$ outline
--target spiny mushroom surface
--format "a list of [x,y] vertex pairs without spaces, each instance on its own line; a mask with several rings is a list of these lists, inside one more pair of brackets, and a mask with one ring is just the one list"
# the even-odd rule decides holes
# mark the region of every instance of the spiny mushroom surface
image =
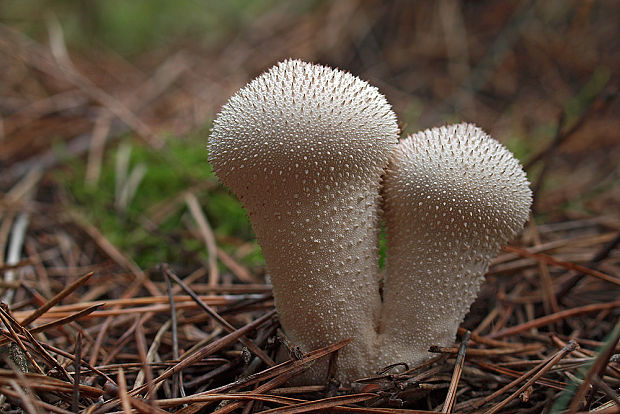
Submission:
[[401,361],[414,364],[430,356],[427,351],[431,345],[447,346],[453,343],[457,329],[476,297],[485,272],[501,246],[520,231],[528,217],[532,197],[526,176],[517,159],[503,146],[474,125],[460,124],[426,130],[402,140],[391,158],[383,183],[384,210],[387,232],[387,264],[377,361],[378,366]]
[[[273,286],[275,301],[282,326],[291,340],[307,351],[347,338],[353,338],[353,342],[342,350],[338,357],[337,378],[347,382],[377,369],[373,359],[381,305],[378,283],[378,237],[381,176],[397,143],[398,129],[395,115],[385,98],[376,88],[348,73],[295,60],[288,60],[277,65],[251,82],[230,98],[216,118],[209,143],[210,161],[216,174],[238,197],[246,209],[264,255]],[[306,382],[324,382],[325,372],[314,370],[313,377]]]

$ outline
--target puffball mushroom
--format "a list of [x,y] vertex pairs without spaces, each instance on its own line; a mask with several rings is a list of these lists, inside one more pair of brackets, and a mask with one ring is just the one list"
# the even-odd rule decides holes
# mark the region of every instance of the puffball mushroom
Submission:
[[[337,378],[346,382],[375,370],[374,356],[381,303],[378,281],[378,239],[381,178],[390,156],[398,141],[398,129],[396,117],[386,99],[376,88],[348,73],[296,60],[288,60],[278,64],[252,81],[229,99],[215,120],[209,145],[210,161],[216,174],[238,197],[246,209],[262,250],[271,279],[276,306],[282,326],[289,339],[307,351],[353,337],[353,342],[341,350],[338,359]],[[326,371],[316,368],[306,382],[324,382]]]
[[532,199],[526,176],[518,161],[507,149],[476,126],[468,123],[425,130],[402,140],[392,156],[383,183],[384,213],[387,231],[387,264],[377,361],[379,366],[401,361],[415,364],[429,357],[428,350],[431,345],[447,346],[453,343],[457,329],[476,297],[485,272],[501,246],[521,230],[528,217]]

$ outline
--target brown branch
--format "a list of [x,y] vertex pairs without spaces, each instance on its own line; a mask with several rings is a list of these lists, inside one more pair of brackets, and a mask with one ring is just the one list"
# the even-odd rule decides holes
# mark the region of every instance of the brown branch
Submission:
[[[576,341],[570,341],[563,349],[559,351],[552,357],[539,366],[529,371],[521,377],[502,388],[502,393],[506,391],[526,378],[531,375],[531,378],[526,382],[512,394],[502,401],[485,412],[485,414],[493,414],[498,412],[506,406],[511,401],[526,389],[532,385],[536,380],[542,376],[554,366],[556,362],[565,357],[564,356],[578,348]],[[494,399],[496,395],[502,394],[497,392],[492,394]]]
[[467,350],[467,346],[471,336],[471,332],[466,331],[462,338],[462,342],[459,348],[459,352],[458,352],[454,370],[448,391],[447,395],[442,408],[442,413],[450,413],[456,399],[456,393],[458,385],[462,372],[466,354]]
[[586,374],[583,381],[575,393],[567,412],[573,413],[577,411],[583,402],[592,382],[592,378],[595,376],[601,378],[604,372],[609,360],[614,353],[617,344],[620,339],[620,323],[619,321],[609,339]]
[[573,263],[559,260],[551,256],[540,253],[531,253],[526,250],[512,246],[506,246],[501,249],[507,252],[515,253],[521,256],[535,259],[536,260],[567,269],[577,271],[590,276],[595,277],[610,283],[620,286],[620,278],[606,274],[602,272]]
[[69,295],[75,290],[86,283],[94,273],[93,272],[89,272],[72,283],[57,294],[51,299],[41,306],[30,315],[24,319],[21,323],[25,328],[31,323],[37,319],[42,315]]
[[528,330],[548,325],[560,320],[583,314],[605,310],[615,309],[620,307],[620,301],[614,302],[592,304],[566,310],[529,321],[513,327],[500,330],[500,331],[487,335],[487,337],[492,339],[509,336]]
[[[222,317],[212,308],[206,304],[175,274],[167,266],[163,266],[163,272],[177,283],[195,301],[197,305],[211,316],[219,324],[226,330],[232,333],[235,329],[231,324]],[[269,366],[275,365],[274,361],[252,341],[244,336],[242,336],[238,339],[241,343],[248,347],[248,349],[260,358]]]

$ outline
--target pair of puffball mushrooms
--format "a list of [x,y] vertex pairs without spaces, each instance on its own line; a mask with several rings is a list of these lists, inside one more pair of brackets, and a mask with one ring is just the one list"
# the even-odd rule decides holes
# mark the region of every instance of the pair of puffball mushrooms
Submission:
[[[296,60],[285,60],[258,77],[232,96],[215,119],[209,145],[209,158],[217,177],[237,195],[247,211],[265,258],[282,327],[290,340],[306,352],[351,337],[354,341],[339,351],[335,377],[344,383],[373,375],[388,365],[403,363],[411,366],[431,357],[427,351],[431,345],[449,346],[454,341],[457,329],[476,297],[486,269],[502,245],[521,230],[528,216],[531,199],[527,178],[518,161],[506,148],[471,123],[433,128],[400,140],[397,119],[385,97],[374,87],[349,73]],[[301,381],[307,383],[323,383],[327,376],[326,362],[315,364]],[[387,264],[384,274],[379,270],[379,233],[383,222],[387,233]]]

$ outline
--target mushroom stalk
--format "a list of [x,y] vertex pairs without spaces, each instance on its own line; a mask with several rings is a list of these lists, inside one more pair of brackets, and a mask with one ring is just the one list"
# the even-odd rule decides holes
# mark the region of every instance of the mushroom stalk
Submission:
[[397,362],[417,363],[429,357],[428,350],[431,345],[447,346],[453,343],[458,328],[476,297],[485,272],[501,246],[520,231],[528,218],[531,196],[525,173],[513,155],[498,142],[471,124],[459,124],[420,132],[401,141],[393,155],[384,178],[384,214],[387,230],[387,265],[377,362],[379,366]]
[[[395,115],[384,97],[372,86],[348,73],[290,59],[277,65],[248,84],[225,104],[215,121],[209,145],[210,161],[217,175],[238,197],[246,209],[262,249],[273,287],[276,306],[282,326],[291,340],[307,351],[353,337],[353,342],[341,351],[338,360],[337,378],[346,381],[365,375],[376,367],[373,360],[381,303],[378,282],[378,237],[381,176],[397,143],[398,129]],[[326,372],[324,368],[314,370],[306,382],[324,382]]]

